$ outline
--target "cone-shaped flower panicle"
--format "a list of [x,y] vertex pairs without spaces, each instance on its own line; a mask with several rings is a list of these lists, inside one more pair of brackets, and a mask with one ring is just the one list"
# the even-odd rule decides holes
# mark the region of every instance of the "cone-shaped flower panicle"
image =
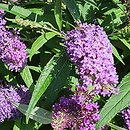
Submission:
[[56,103],[53,107],[53,113],[52,120],[53,118],[52,126],[54,129],[55,130],[64,130],[68,128],[71,128],[71,130],[95,130],[95,124],[99,119],[99,113],[98,109],[99,107],[97,103],[92,102],[92,100],[91,96],[87,94],[85,90],[80,85],[79,90],[78,90],[73,94],[75,95],[65,98],[67,97],[61,97],[59,103]]
[[6,63],[11,71],[20,71],[20,69],[26,65],[27,59],[27,54],[26,47],[24,43],[20,41],[19,31],[18,31],[14,29],[13,31],[8,31],[10,30],[5,27],[5,25],[6,21],[3,19],[3,15],[4,11],[2,10],[0,10],[0,59],[5,63]]
[[0,84],[0,122],[4,122],[4,120],[12,119],[16,119],[15,118],[20,116],[21,114],[18,110],[13,104],[12,106],[12,102],[16,103],[27,104],[29,103],[30,97],[31,96],[30,93],[27,88],[23,85],[21,85],[19,89],[17,86],[11,85],[4,85]]
[[109,97],[111,93],[116,93],[117,91],[118,90],[114,87],[116,86],[118,82],[118,78],[117,74],[116,69],[114,66],[114,62],[112,54],[112,48],[109,40],[108,37],[103,29],[103,28],[98,25],[83,23],[85,24],[79,24],[79,27],[67,32],[65,41],[64,43],[67,47],[67,53],[71,61],[75,64],[78,71],[78,73],[80,76],[80,80],[87,85],[94,85],[95,87],[95,91],[97,94],[99,93],[103,95],[103,96],[108,95]]

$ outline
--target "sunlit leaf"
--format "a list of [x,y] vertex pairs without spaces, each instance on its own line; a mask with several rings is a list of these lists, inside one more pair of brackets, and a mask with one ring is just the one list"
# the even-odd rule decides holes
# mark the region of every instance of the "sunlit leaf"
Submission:
[[114,56],[123,64],[125,64],[123,61],[116,48],[112,45],[112,48]]
[[34,89],[31,100],[30,101],[29,106],[27,112],[27,121],[28,121],[30,114],[38,101],[42,95],[46,90],[53,80],[59,71],[55,70],[55,68],[58,63],[62,57],[57,56],[53,56],[52,58],[47,64],[41,73],[41,75],[39,77]]
[[97,124],[97,130],[99,130],[99,128],[106,124],[113,119],[116,114],[119,113],[119,112],[130,104],[130,86],[129,88],[130,84],[130,73],[126,75],[122,80],[118,87],[120,88],[119,94],[117,95],[113,95],[107,102],[102,109],[100,113],[100,119]]
[[130,51],[130,45],[125,39],[119,38],[119,39]]
[[[50,124],[52,121],[51,116],[51,112],[48,111],[44,109],[39,107],[35,107],[34,110],[33,108],[30,114],[29,118],[34,120],[40,123],[45,124]],[[13,103],[18,109],[19,111],[25,115],[27,115],[26,112],[28,108],[28,105],[21,104],[17,103]]]
[[62,12],[61,8],[62,4],[61,6],[62,3],[61,0],[56,0],[55,5],[54,13],[55,15],[56,22],[60,31],[61,31],[62,27]]
[[21,124],[21,119],[16,119],[13,127],[13,130],[20,130]]
[[45,43],[56,35],[57,34],[53,32],[49,32],[44,34],[43,34],[35,40],[33,44],[32,45],[31,50],[30,48],[29,55],[31,61],[32,56],[37,53],[37,52]]
[[21,76],[25,83],[28,88],[30,88],[33,83],[33,79],[29,68],[27,65],[22,71],[20,74],[21,74]]
[[22,8],[23,7],[11,5],[0,3],[0,8],[5,10],[15,15],[25,18],[30,16],[32,12],[30,10]]

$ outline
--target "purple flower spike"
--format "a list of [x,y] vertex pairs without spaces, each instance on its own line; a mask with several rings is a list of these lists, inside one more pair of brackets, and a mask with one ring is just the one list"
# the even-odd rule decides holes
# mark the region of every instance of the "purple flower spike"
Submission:
[[[93,103],[90,95],[88,95],[86,91],[82,89],[80,89],[74,93],[75,94],[67,98],[63,97],[60,98],[60,102],[55,104],[53,107],[53,113],[52,120],[53,118],[52,126],[54,129],[55,130],[64,130],[68,128],[71,128],[71,130],[95,130],[95,124],[99,119],[99,113],[98,109],[99,107],[97,103]],[[81,88],[83,88],[82,86]]]
[[19,31],[15,30],[14,29],[11,33],[5,26],[6,21],[4,20],[3,19],[3,13],[4,13],[1,9],[0,11],[0,58],[3,62],[7,64],[9,68],[9,70],[17,72],[18,71],[26,65],[27,59],[27,53],[25,44],[20,41],[20,38],[18,34],[19,34]]
[[15,119],[17,117],[21,116],[21,114],[15,106],[13,106],[11,102],[14,102],[24,104],[28,104],[30,99],[30,95],[31,96],[27,88],[26,89],[24,85],[21,85],[20,88],[16,88],[18,87],[12,85],[8,85],[2,86],[4,85],[0,84],[0,122],[3,122],[8,119]]
[[109,96],[113,93],[117,93],[118,89],[114,87],[117,85],[118,81],[118,76],[116,72],[116,68],[114,66],[114,62],[112,54],[112,48],[109,40],[106,33],[102,30],[104,29],[98,25],[83,23],[85,24],[79,24],[79,27],[73,30],[67,32],[65,41],[64,43],[67,47],[67,52],[70,59],[76,66],[78,71],[78,73],[80,76],[80,80],[84,82],[82,83],[87,85],[85,86],[91,85],[95,86],[95,90],[96,94],[100,94],[99,93],[104,96],[108,95]]

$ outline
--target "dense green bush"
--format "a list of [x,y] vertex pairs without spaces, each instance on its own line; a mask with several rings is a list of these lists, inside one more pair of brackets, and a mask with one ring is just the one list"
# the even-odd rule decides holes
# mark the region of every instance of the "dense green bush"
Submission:
[[[1,121],[0,126],[0,130],[48,130],[53,129],[51,125],[54,119],[52,121],[52,116],[54,104],[60,100],[60,97],[64,96],[70,98],[70,94],[75,99],[78,89],[75,87],[78,83],[83,85],[83,81],[79,73],[80,67],[72,58],[67,50],[72,48],[64,44],[65,41],[69,42],[70,41],[75,42],[75,37],[66,38],[66,34],[68,31],[75,30],[84,33],[84,30],[81,25],[82,23],[93,24],[97,27],[98,25],[102,27],[106,33],[111,43],[116,71],[119,77],[119,82],[116,86],[119,90],[118,94],[104,95],[100,93],[96,94],[93,99],[94,103],[99,103],[99,111],[100,119],[96,122],[95,130],[99,130],[102,126],[107,125],[104,129],[121,130],[130,129],[125,123],[130,120],[129,108],[128,107],[130,103],[130,61],[129,62],[130,54],[130,4],[129,0],[22,0],[10,0],[8,1],[2,0],[0,4],[0,9],[5,10],[2,18],[7,22],[3,24],[0,20],[0,39],[0,60],[0,74],[1,86],[0,93],[3,93],[3,86],[9,86],[13,84],[18,87],[22,84],[28,88],[31,94],[30,102],[25,103],[25,101],[22,102],[9,99],[10,104],[15,108],[16,107],[22,114],[22,117],[13,119]],[[86,99],[88,98],[95,89],[95,84],[91,85],[88,85],[89,90],[84,93],[89,95]],[[7,43],[11,40],[12,34],[17,40],[12,41],[8,46],[6,51],[1,49]],[[3,25],[6,30],[6,35],[3,39],[2,29]],[[4,108],[1,103],[4,99],[0,99],[0,114]],[[111,90],[112,84],[106,84],[106,88]],[[16,56],[27,57],[27,60],[22,58],[19,61]],[[7,58],[8,52],[12,56],[10,60]],[[123,112],[129,117],[126,121],[126,116],[122,116]],[[7,51],[10,46],[12,52]],[[21,51],[27,47],[27,55],[25,50]],[[72,128],[72,130],[78,130],[79,128]],[[12,43],[18,43],[17,48],[14,44]],[[26,47],[22,47],[22,43],[26,45]],[[88,31],[85,35],[90,35]],[[11,65],[15,63],[15,68]],[[58,128],[54,130],[63,130]],[[1,41],[6,38],[3,43]],[[20,46],[18,50],[16,51],[18,46]],[[14,60],[12,55],[14,55]],[[105,60],[101,62],[106,62]],[[90,130],[86,128],[85,130]],[[0,16],[1,18],[1,11]]]

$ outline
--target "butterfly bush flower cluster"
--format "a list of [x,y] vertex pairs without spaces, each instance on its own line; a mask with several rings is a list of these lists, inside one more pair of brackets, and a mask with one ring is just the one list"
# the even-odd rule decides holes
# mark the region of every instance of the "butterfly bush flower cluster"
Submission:
[[129,107],[123,110],[122,112],[122,116],[124,120],[125,124],[125,128],[128,130],[130,130],[130,105]]
[[99,107],[97,103],[92,102],[93,98],[93,96],[86,93],[86,88],[82,87],[79,85],[77,85],[77,89],[74,93],[74,94],[66,98],[67,97],[61,97],[59,103],[56,103],[53,107],[53,118],[52,116],[53,121],[52,126],[54,129],[55,130],[63,130],[69,128],[72,130],[95,130],[95,124],[99,119],[99,113],[98,109]]
[[[75,65],[77,69],[78,73],[80,77],[80,81],[82,81],[82,83],[78,85],[76,85],[76,90],[72,96],[65,98],[66,97],[61,97],[59,103],[56,103],[53,107],[53,114],[52,119],[53,117],[52,127],[56,130],[63,130],[69,128],[67,129],[76,130],[95,130],[95,123],[100,119],[98,107],[99,108],[98,104],[93,102],[93,101],[95,94],[100,94],[104,96],[109,96],[113,93],[115,93],[119,90],[114,86],[116,86],[118,82],[118,78],[115,67],[114,66],[114,62],[112,54],[112,48],[109,40],[106,34],[103,30],[103,28],[98,25],[83,23],[85,24],[79,24],[79,27],[67,32],[66,37],[64,44],[66,45],[67,49],[67,53],[70,59]],[[95,88],[93,94],[93,91],[89,92],[90,91],[88,85],[93,85]],[[105,128],[104,126],[103,129]]]
[[[9,68],[9,70],[17,72],[17,71],[21,71],[19,70],[26,65],[27,59],[27,53],[25,44],[20,41],[19,33],[20,32],[14,29],[13,31],[8,31],[10,30],[6,28],[5,23],[6,25],[6,20],[3,19],[4,12],[1,8],[0,10],[0,58],[3,62],[7,64]],[[0,122],[4,122],[6,120],[11,119],[15,119],[15,118],[20,116],[21,114],[18,110],[13,104],[14,103],[28,104],[31,96],[28,89],[23,85],[18,86],[20,87],[13,85],[3,85],[1,81],[0,84]]]
[[6,120],[11,119],[15,119],[15,118],[20,116],[21,114],[18,110],[13,104],[12,106],[13,101],[15,103],[28,104],[29,102],[30,96],[31,96],[29,91],[24,85],[20,85],[19,89],[17,86],[11,85],[2,85],[2,82],[0,85],[0,122],[4,122]]
[[112,93],[116,93],[117,92],[117,88],[115,88],[118,82],[118,78],[115,67],[114,66],[114,62],[112,54],[112,48],[109,40],[103,28],[98,25],[83,23],[85,24],[79,24],[79,27],[67,32],[66,36],[65,45],[67,46],[67,50],[68,56],[69,56],[71,61],[76,65],[78,72],[80,76],[81,81],[88,86],[88,85],[92,85],[95,86],[95,90],[96,94],[100,94],[99,93],[104,96],[108,95],[109,97]]
[[11,71],[16,71],[14,72],[20,71],[20,69],[26,65],[27,59],[27,54],[26,47],[24,43],[20,41],[19,31],[15,30],[12,31],[12,32],[8,30],[5,26],[6,22],[3,18],[4,11],[0,9],[0,59],[5,63],[6,63]]

